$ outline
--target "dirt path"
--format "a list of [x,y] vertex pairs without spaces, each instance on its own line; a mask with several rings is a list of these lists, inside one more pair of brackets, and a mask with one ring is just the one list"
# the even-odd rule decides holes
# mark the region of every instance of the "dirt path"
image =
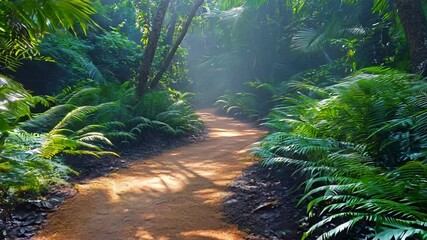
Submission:
[[247,155],[247,147],[261,137],[264,132],[254,129],[246,124],[228,118],[216,116],[209,110],[201,110],[200,114],[210,129],[210,138],[206,141],[193,144],[169,151],[147,160],[135,163],[131,167],[119,171],[109,176],[96,179],[86,184],[78,185],[79,194],[62,205],[60,210],[50,216],[48,224],[43,231],[33,239],[89,240],[156,239],[154,240],[181,239],[221,240],[230,239],[242,239],[244,235],[234,226],[227,224],[221,211],[221,200],[227,192],[227,185],[250,163],[242,161]]

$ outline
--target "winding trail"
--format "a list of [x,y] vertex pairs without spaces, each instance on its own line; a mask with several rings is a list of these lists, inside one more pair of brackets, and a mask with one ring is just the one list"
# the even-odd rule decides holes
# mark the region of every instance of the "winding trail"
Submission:
[[49,217],[47,227],[33,239],[40,240],[52,239],[71,240],[98,240],[147,239],[163,240],[172,239],[216,240],[243,239],[245,234],[239,231],[235,226],[227,224],[221,209],[221,200],[227,192],[227,185],[251,162],[243,161],[247,156],[247,150],[249,145],[257,141],[264,133],[246,124],[224,117],[216,116],[211,109],[198,111],[210,130],[209,140],[196,143],[165,152],[159,155],[143,161],[136,162],[127,168],[105,177],[98,178],[85,184],[78,185],[79,194],[62,205],[60,209]]

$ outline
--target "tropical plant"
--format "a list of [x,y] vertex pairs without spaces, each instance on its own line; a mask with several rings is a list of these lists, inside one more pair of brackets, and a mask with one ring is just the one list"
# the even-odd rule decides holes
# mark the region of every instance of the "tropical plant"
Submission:
[[22,86],[22,85],[6,77],[7,76],[0,75],[0,102],[1,106],[0,119],[0,128],[2,143],[7,135],[7,131],[13,128],[22,117],[29,116],[30,112],[30,107],[32,102],[30,99],[30,95]]
[[[93,82],[91,87],[86,86],[78,87],[74,90],[68,90],[57,96],[58,104],[43,113],[37,114],[30,120],[22,124],[23,129],[34,132],[45,132],[51,129],[58,129],[65,128],[68,135],[74,137],[76,132],[80,134],[92,131],[101,132],[115,143],[130,142],[143,136],[147,130],[157,130],[163,133],[177,135],[200,131],[202,127],[201,121],[184,99],[176,99],[177,91],[158,91],[148,92],[140,97],[136,95],[135,90],[130,82],[126,82],[121,84],[115,83],[111,83],[103,85]],[[74,113],[79,113],[75,117]],[[67,114],[72,116],[67,118]]]
[[59,122],[44,132],[38,133],[28,133],[20,128],[22,122],[31,117],[31,109],[40,103],[44,104],[46,108],[50,103],[50,99],[46,99],[39,97],[34,97],[28,92],[18,83],[3,76],[0,76],[1,83],[0,86],[1,112],[0,117],[0,170],[1,174],[0,179],[0,193],[1,197],[0,205],[6,204],[12,198],[22,193],[31,192],[37,192],[47,187],[50,183],[61,182],[71,171],[62,161],[63,154],[86,154],[98,156],[106,154],[113,154],[115,153],[103,151],[101,147],[107,144],[111,144],[109,140],[90,126],[73,131],[69,126],[80,119],[86,114],[93,110],[89,108],[78,108],[59,118]]
[[100,0],[96,6],[97,14],[93,17],[97,23],[104,29],[108,29],[112,28],[136,43],[140,43],[142,39],[142,31],[140,31],[139,26],[141,22],[141,19],[137,19],[137,14],[139,11],[139,6],[145,4],[145,1],[138,1],[138,2],[131,0],[116,1],[106,0]]
[[90,17],[95,11],[90,0],[73,0],[55,1],[51,0],[45,1],[35,0],[13,1],[6,0],[0,2],[0,65],[10,69],[16,69],[19,65],[20,61],[24,59],[30,59],[39,56],[37,45],[47,32],[62,29],[71,29],[75,34],[77,24],[85,33],[89,26],[95,24]]
[[[135,76],[137,67],[141,56],[141,51],[136,43],[130,40],[125,36],[120,34],[117,28],[109,31],[100,31],[96,33],[90,33],[84,38],[79,37],[66,32],[56,32],[45,37],[38,47],[39,51],[43,56],[48,57],[51,61],[25,61],[22,67],[17,70],[16,74],[18,79],[26,85],[30,89],[34,91],[38,94],[49,94],[56,93],[69,86],[79,84],[79,81],[90,79],[100,82],[115,81],[124,82],[131,79]],[[28,72],[32,72],[35,74],[28,77]]]
[[[329,1],[317,0],[303,1],[297,0],[285,1],[243,0],[241,1],[212,1],[204,17],[205,22],[201,29],[200,37],[204,44],[203,53],[200,59],[204,59],[197,72],[199,78],[206,79],[206,83],[200,84],[200,91],[211,92],[212,88],[209,84],[214,78],[216,84],[233,90],[242,86],[248,79],[276,85],[289,80],[296,75],[300,76],[308,71],[321,75],[326,68],[337,68],[330,75],[338,80],[359,69],[374,65],[388,66],[405,71],[409,70],[409,57],[403,29],[397,17],[396,7],[393,1],[371,1],[367,0],[349,1],[333,0]],[[320,84],[334,84],[327,78],[325,83]],[[202,40],[208,35],[209,41]]]
[[17,130],[10,132],[3,145],[3,149],[0,152],[0,194],[1,198],[0,205],[7,204],[12,198],[17,196],[22,193],[34,192],[38,192],[44,189],[52,183],[62,183],[68,174],[72,172],[63,162],[61,157],[57,156],[47,159],[42,157],[40,153],[40,149],[43,143],[46,139],[46,135],[32,134],[17,129]]
[[[88,155],[96,157],[107,155],[118,155],[112,152],[116,144],[127,143],[142,139],[147,135],[147,140],[152,134],[161,135],[183,135],[201,131],[203,127],[202,121],[191,108],[186,99],[189,95],[176,90],[148,91],[142,96],[137,96],[136,89],[131,81],[142,56],[136,43],[119,33],[124,23],[113,26],[111,31],[100,30],[93,34],[86,34],[87,27],[96,25],[97,16],[91,16],[95,11],[92,0],[43,1],[32,0],[0,2],[0,71],[15,74],[19,80],[20,71],[34,73],[34,69],[43,69],[47,74],[42,74],[49,86],[42,85],[31,76],[31,82],[23,81],[25,86],[41,85],[40,88],[51,93],[62,87],[66,86],[64,90],[55,97],[34,97],[18,83],[0,74],[0,204],[2,208],[10,199],[29,192],[36,193],[46,188],[52,183],[62,182],[72,170],[64,164],[63,159],[69,155]],[[170,50],[168,45],[162,46],[166,53],[171,52],[166,58],[167,66],[162,68],[164,74],[177,50],[179,56],[171,71],[167,73],[169,83],[177,83],[187,71],[182,69],[186,51],[177,47],[185,35],[191,21],[201,3],[197,5],[176,43]],[[31,62],[36,58],[42,58],[50,62]],[[23,59],[27,60],[21,69],[15,71]],[[129,6],[130,0],[124,5]]]
[[[166,132],[171,133],[174,135],[182,135],[200,132],[203,128],[204,125],[199,116],[194,112],[189,104],[184,101],[180,100],[175,102],[169,107],[168,107],[166,111],[160,113],[155,117],[156,121],[160,121],[160,126],[164,125],[161,123],[167,124]],[[170,129],[170,131],[167,130]]]
[[[286,98],[286,104],[273,110],[266,125],[273,129],[273,133],[262,141],[262,148],[255,152],[265,159],[264,164],[282,164],[293,167],[306,176],[306,195],[301,199],[301,203],[308,201],[307,209],[311,216],[322,216],[306,233],[303,238],[314,233],[320,235],[318,239],[330,239],[349,230],[362,221],[372,224],[375,239],[405,239],[410,236],[427,237],[426,198],[426,161],[427,157],[426,134],[426,97],[427,83],[418,76],[401,73],[393,70],[381,68],[367,68],[332,86],[323,88],[309,87],[311,93],[314,89],[316,93],[310,97],[301,93],[297,96]],[[329,222],[334,222],[330,230],[320,233],[315,230],[327,227]]]
[[235,93],[229,92],[224,95],[219,97],[215,104],[219,109],[223,113],[238,117],[244,118],[252,120],[258,120],[266,116],[270,110],[274,105],[274,97],[276,92],[271,84],[256,82],[248,82],[246,83],[248,91],[246,92]]
[[254,94],[246,92],[234,94],[230,92],[224,95],[219,97],[219,99],[215,102],[215,106],[217,106],[221,112],[234,116],[239,117],[245,117],[249,119],[255,119],[259,117],[259,113],[256,109],[258,104],[256,97]]
[[[51,62],[41,61],[25,62],[23,68],[17,70],[18,74],[23,71],[31,71],[35,72],[39,69],[46,69],[46,74],[43,74],[43,79],[22,79],[26,82],[25,80],[29,81],[28,85],[33,89],[39,91],[44,90],[50,93],[56,92],[68,86],[75,84],[79,81],[87,79],[92,79],[101,82],[106,81],[104,76],[99,67],[95,65],[93,60],[88,53],[94,50],[94,46],[88,42],[66,32],[58,32],[45,37],[38,47],[39,50],[42,55],[50,58]],[[35,80],[39,80],[38,85],[39,87],[32,87]]]
[[114,29],[109,31],[106,31],[102,34],[96,35],[94,36],[90,35],[89,42],[93,44],[93,46],[88,53],[93,62],[100,70],[103,76],[104,76],[111,81],[117,80],[121,82],[124,82],[133,78],[136,74],[137,67],[142,56],[140,48],[136,43],[128,39],[128,37],[119,33],[118,29]]

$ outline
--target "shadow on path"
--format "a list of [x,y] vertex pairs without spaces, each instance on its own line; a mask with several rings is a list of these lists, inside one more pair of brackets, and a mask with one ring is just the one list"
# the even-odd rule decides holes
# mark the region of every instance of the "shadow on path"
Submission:
[[247,124],[223,117],[215,116],[212,110],[203,110],[199,112],[210,130],[210,139],[165,152],[155,157],[135,163],[127,169],[123,169],[111,175],[93,180],[86,184],[78,185],[79,194],[62,205],[61,209],[50,216],[47,227],[34,238],[38,240],[49,239],[85,240],[100,239],[104,240],[117,239],[153,239],[157,240],[176,239],[196,239],[205,240],[242,239],[244,234],[238,231],[236,227],[227,224],[221,211],[221,202],[227,190],[227,185],[250,163],[243,161],[246,155],[247,147],[256,141],[263,135],[262,131],[254,129]]

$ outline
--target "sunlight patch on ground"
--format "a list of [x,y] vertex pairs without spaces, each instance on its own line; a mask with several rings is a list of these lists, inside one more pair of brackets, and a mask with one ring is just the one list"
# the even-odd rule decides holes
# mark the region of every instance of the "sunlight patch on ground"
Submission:
[[241,237],[234,234],[230,232],[225,232],[222,230],[195,230],[197,231],[193,231],[185,232],[181,233],[182,239],[209,239],[216,240],[214,239],[223,240],[234,240],[241,239]]
[[149,192],[153,196],[157,195],[158,196],[166,193],[179,192],[183,190],[189,183],[189,179],[185,175],[180,173],[174,174],[162,174],[154,178],[144,179],[143,182],[141,178],[133,177],[129,177],[121,178],[119,182],[117,182],[117,177],[114,182],[108,182],[108,179],[103,185],[94,183],[86,185],[79,185],[80,190],[87,192],[95,191],[100,190],[106,194],[110,202],[118,202],[123,201],[123,198],[129,198],[126,193],[132,192],[136,193],[136,189],[140,190],[137,192]]
[[240,172],[246,163],[238,152],[244,149],[259,138],[263,132],[251,128],[245,124],[236,122],[226,118],[220,118],[210,115],[211,121],[207,122],[212,136],[204,141],[161,154],[133,164],[127,169],[121,169],[116,173],[82,184],[78,185],[79,195],[65,203],[63,207],[49,219],[49,228],[34,239],[39,240],[46,236],[48,240],[115,239],[147,239],[164,240],[168,239],[197,240],[224,240],[243,239],[244,233],[240,233],[236,227],[227,224],[222,213],[220,204],[223,198],[227,193],[226,187]]
[[224,192],[217,190],[219,189],[214,189],[212,188],[210,189],[201,189],[203,190],[194,191],[194,195],[198,198],[202,200],[204,204],[215,205],[213,204],[218,204],[220,203],[222,198],[221,198],[224,194]]
[[223,137],[235,137],[244,135],[244,133],[240,131],[228,130],[227,129],[213,128],[211,134],[210,132],[210,136],[214,138]]
[[[147,231],[142,229],[138,229],[136,232],[135,237],[132,239],[139,239],[150,240],[154,240],[154,238],[151,233]],[[128,238],[129,240],[132,238]],[[165,239],[167,238],[162,238]]]
[[213,138],[230,137],[237,137],[241,136],[254,135],[258,133],[255,131],[239,131],[227,129],[217,128],[212,128],[210,133],[209,136]]

